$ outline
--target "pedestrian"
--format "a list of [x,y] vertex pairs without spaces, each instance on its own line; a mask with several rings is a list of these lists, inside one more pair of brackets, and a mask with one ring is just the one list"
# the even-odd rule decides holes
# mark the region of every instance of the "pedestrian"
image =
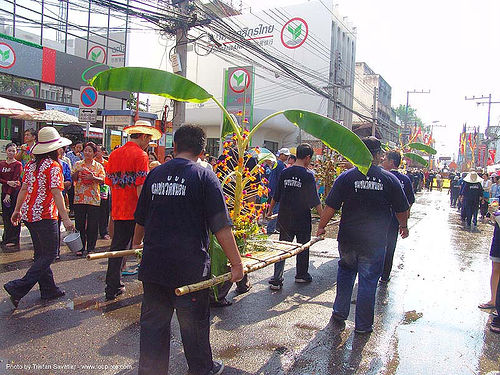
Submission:
[[[316,188],[316,182],[313,174],[308,168],[314,153],[309,144],[302,144],[297,147],[297,159],[294,165],[286,169],[281,173],[278,185],[269,207],[268,215],[272,214],[275,205],[280,202],[277,223],[280,233],[279,240],[292,242],[296,236],[298,243],[304,244],[311,240],[311,208],[316,208],[320,216],[322,212],[322,206]],[[312,281],[312,276],[308,273],[309,261],[309,248],[296,256],[296,268],[295,283],[308,283]],[[274,264],[274,275],[269,281],[271,290],[281,290],[283,283],[283,277],[285,261],[281,261]]]
[[20,240],[20,233],[21,227],[12,225],[11,218],[17,199],[21,184],[20,179],[22,171],[22,163],[16,160],[15,156],[17,153],[17,147],[15,143],[8,143],[5,147],[5,151],[7,157],[5,161],[0,161],[0,182],[2,185],[1,204],[2,210],[2,216],[4,227],[1,244],[7,247],[18,247]]
[[[108,227],[109,223],[110,203],[110,189],[108,185],[103,182],[100,186],[100,195],[101,201],[99,209],[99,222],[98,226],[99,230],[99,235],[101,239],[109,240],[110,238]],[[96,155],[94,159],[102,165],[106,172],[108,161],[104,157],[104,153],[103,146],[98,145]]]
[[12,304],[17,308],[19,301],[38,283],[40,287],[40,292],[42,300],[49,300],[62,297],[66,293],[56,286],[50,266],[57,256],[58,234],[58,212],[61,216],[65,227],[68,232],[75,229],[65,209],[62,191],[64,189],[62,169],[58,161],[58,149],[72,143],[68,139],[61,137],[54,127],[44,127],[39,131],[38,141],[31,150],[34,156],[34,161],[29,162],[26,167],[21,188],[11,220],[12,224],[18,226],[22,219],[31,234],[34,251],[34,262],[23,278],[11,281],[4,285],[4,289],[9,293]]
[[489,209],[489,205],[488,200],[486,197],[482,196],[483,197],[480,197],[479,211],[481,216],[481,222],[484,223],[487,217],[491,216],[490,215],[488,211]]
[[[494,232],[490,249],[490,253],[489,255],[492,262],[492,267],[490,279],[490,298],[486,303],[481,303],[478,307],[481,309],[491,309],[495,307],[495,302],[497,298],[498,293],[497,292],[498,285],[500,278],[500,228],[497,219],[495,222]],[[499,216],[493,215],[496,218]]]
[[483,194],[486,199],[489,199],[492,186],[492,182],[487,172],[484,172],[482,176],[483,179],[482,184],[483,190]]
[[[114,150],[109,156],[105,181],[111,188],[111,215],[113,231],[110,251],[124,250],[130,248],[135,226],[134,214],[140,193],[148,172],[149,159],[146,150],[151,140],[158,140],[162,133],[147,121],[137,120],[134,125],[125,127],[124,131],[130,135],[130,140],[124,145]],[[123,258],[109,258],[106,276],[106,283],[105,294],[106,300],[112,300],[123,293],[125,287],[121,282],[121,274]]]
[[292,154],[288,157],[286,168],[290,167],[290,166],[294,165],[297,160],[297,156]]
[[383,154],[380,141],[374,137],[367,137],[362,140],[373,155],[372,165],[365,176],[356,168],[348,169],[338,177],[327,197],[316,235],[319,236],[325,234],[325,227],[336,211],[342,209],[341,219],[337,238],[340,257],[337,278],[337,292],[333,308],[332,318],[337,321],[343,321],[348,318],[354,282],[358,273],[358,289],[355,320],[355,332],[359,334],[373,332],[375,296],[378,281],[383,271],[388,229],[394,211],[399,223],[399,231],[403,239],[408,236],[407,220],[409,205],[400,183],[396,177],[378,166]]
[[495,333],[500,333],[500,277],[497,285],[496,300],[495,305],[496,315],[494,316],[490,325],[490,331],[494,332]]
[[151,151],[148,153],[149,165],[149,169],[150,171],[161,164],[158,160],[157,156],[156,155],[153,151]]
[[473,231],[477,231],[477,217],[479,206],[480,199],[483,195],[483,190],[480,177],[478,175],[475,171],[470,171],[463,180],[463,184],[461,188],[460,195],[462,198],[465,215],[465,223],[466,229]]
[[210,278],[210,259],[208,254],[209,230],[214,234],[231,264],[231,281],[235,282],[243,278],[243,266],[231,228],[231,222],[220,183],[213,171],[203,167],[196,162],[205,145],[206,135],[200,127],[185,124],[174,133],[174,159],[154,169],[147,178],[141,193],[135,214],[135,224],[134,247],[139,248],[144,237],[143,253],[139,275],[144,290],[140,322],[140,346],[139,375],[164,375],[168,373],[171,333],[171,319],[175,309],[180,328],[184,351],[190,374],[197,375],[221,374],[224,367],[223,362],[213,361],[209,338],[210,318],[208,289],[177,297],[174,291],[177,287],[202,281]]
[[[70,166],[72,170],[77,162],[83,160],[83,156],[82,152],[83,148],[83,144],[81,141],[77,141],[77,143],[71,147],[70,146],[70,151],[66,153],[66,157],[70,160]],[[75,194],[74,183],[68,191],[68,196],[70,215],[72,218],[74,214],[74,196]]]
[[[64,151],[64,147],[62,147],[57,150],[58,152],[58,160],[61,165],[63,174],[64,185],[64,189],[62,192],[66,210],[69,206],[67,199],[67,191],[72,187],[71,169],[68,163],[63,159]],[[56,261],[60,259],[61,230],[60,230],[62,219],[61,215],[59,213],[58,218],[58,241]]]
[[459,196],[461,185],[460,178],[459,176],[455,176],[451,182],[450,185],[450,207],[455,208],[457,205],[457,201]]
[[[403,189],[409,205],[408,216],[409,216],[411,207],[415,201],[414,193],[410,179],[405,175],[398,171],[401,161],[401,154],[397,151],[388,151],[385,155],[382,166],[386,171],[390,171],[399,181]],[[387,244],[383,271],[380,280],[381,283],[388,283],[390,279],[390,274],[392,269],[393,261],[399,230],[399,222],[393,210],[391,222],[387,233]]]
[[[288,148],[281,148],[277,154],[277,163],[275,167],[271,171],[269,178],[269,182],[268,186],[269,190],[268,196],[268,200],[270,203],[277,189],[278,183],[282,172],[286,167],[285,163],[288,159],[291,154]],[[268,235],[273,234],[276,230],[277,218],[270,220],[267,225],[266,231]],[[278,213],[279,209],[279,203],[274,206],[273,215]]]
[[436,180],[436,186],[438,190],[438,191],[442,191],[442,176],[439,171],[438,171],[435,176]]
[[76,229],[80,232],[80,236],[82,243],[82,249],[76,252],[76,256],[82,256],[84,252],[91,253],[95,250],[98,234],[99,218],[99,211],[101,202],[100,191],[100,185],[104,183],[105,174],[104,167],[98,162],[94,158],[97,152],[97,146],[92,142],[87,142],[84,147],[83,151],[84,159],[75,163],[73,168],[72,179],[74,183],[74,201],[75,223]]
[[24,144],[20,148],[15,157],[15,159],[21,162],[23,169],[29,162],[33,160],[32,148],[37,140],[37,133],[36,129],[27,129],[24,133]]
[[429,191],[432,191],[434,182],[435,174],[435,173],[432,169],[429,173]]

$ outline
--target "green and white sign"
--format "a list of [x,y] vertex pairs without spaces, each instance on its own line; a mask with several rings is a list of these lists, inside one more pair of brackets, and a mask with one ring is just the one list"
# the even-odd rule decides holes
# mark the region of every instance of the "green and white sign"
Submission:
[[[251,129],[253,125],[254,93],[254,66],[245,66],[243,67],[229,67],[225,72],[224,83],[225,81],[224,98],[224,105],[230,114],[234,115],[238,121],[238,123],[247,129]],[[222,135],[224,135],[231,131],[230,125],[225,120],[223,127]]]

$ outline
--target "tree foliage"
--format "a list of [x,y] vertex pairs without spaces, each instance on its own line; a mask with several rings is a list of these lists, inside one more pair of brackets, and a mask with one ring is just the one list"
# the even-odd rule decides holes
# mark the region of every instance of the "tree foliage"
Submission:
[[408,106],[408,118],[406,121],[406,106],[402,104],[400,104],[397,108],[393,108],[396,113],[397,117],[401,120],[403,124],[406,123],[410,126],[414,126],[415,124],[424,128],[424,124],[422,120],[418,117],[417,112],[418,111],[410,106]]

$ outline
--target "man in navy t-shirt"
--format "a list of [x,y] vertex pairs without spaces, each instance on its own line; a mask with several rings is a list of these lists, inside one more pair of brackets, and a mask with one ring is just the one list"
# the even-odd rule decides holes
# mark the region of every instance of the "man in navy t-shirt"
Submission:
[[465,176],[460,192],[460,197],[462,198],[462,202],[465,220],[466,229],[470,229],[477,232],[477,216],[479,208],[479,203],[480,199],[483,195],[482,179],[478,175],[474,170]]
[[[313,155],[313,151],[310,145],[306,144],[302,144],[297,147],[297,160],[294,165],[286,169],[281,173],[279,182],[267,213],[271,215],[276,204],[280,203],[278,214],[278,226],[280,233],[279,239],[283,241],[293,241],[296,236],[298,243],[305,244],[311,239],[311,209],[315,206],[321,216],[322,209],[316,188],[316,182],[313,173],[307,169]],[[312,281],[312,276],[308,273],[309,257],[309,249],[297,254],[295,283],[307,283]],[[271,290],[278,290],[282,288],[285,260],[274,264],[274,277],[269,281]]]
[[383,269],[388,229],[394,211],[399,223],[399,230],[403,239],[408,236],[407,220],[409,205],[400,183],[396,177],[378,166],[383,154],[380,141],[374,137],[367,137],[362,140],[373,155],[372,165],[365,177],[356,167],[344,172],[336,180],[327,198],[317,231],[317,236],[325,234],[325,227],[336,211],[342,209],[341,219],[337,238],[340,256],[337,278],[337,292],[334,304],[332,317],[338,321],[346,320],[349,314],[352,292],[356,276],[359,272],[359,278],[355,322],[355,333],[370,333],[373,327],[375,296],[378,281]]
[[[388,151],[385,155],[382,166],[386,171],[390,171],[400,182],[411,209],[411,207],[415,201],[414,191],[412,185],[412,183],[408,177],[397,170],[401,163],[401,154],[397,151]],[[393,211],[391,223],[390,223],[387,235],[387,244],[383,272],[379,282],[386,283],[389,281],[399,230],[399,223]]]
[[[269,182],[268,186],[269,190],[268,196],[268,200],[270,203],[277,190],[278,185],[282,171],[286,168],[286,162],[291,154],[288,148],[281,148],[277,154],[277,163],[274,169],[272,169],[269,178]],[[277,219],[273,219],[269,221],[266,230],[266,232],[270,235],[274,233],[276,229]],[[271,213],[275,214],[279,212],[279,203],[274,206],[274,211]]]
[[209,229],[214,233],[231,264],[232,283],[243,278],[242,262],[231,229],[231,225],[220,183],[213,171],[204,168],[196,162],[205,145],[206,136],[201,128],[185,124],[174,134],[174,159],[152,170],[145,181],[135,212],[136,225],[133,242],[134,249],[144,240],[143,253],[139,274],[144,290],[141,315],[139,374],[163,375],[168,373],[171,319],[175,308],[180,327],[184,350],[190,373],[195,374],[220,374],[224,366],[221,362],[213,361],[209,338],[209,294],[208,289],[178,297],[174,293],[175,288],[205,280],[210,277],[209,238]]

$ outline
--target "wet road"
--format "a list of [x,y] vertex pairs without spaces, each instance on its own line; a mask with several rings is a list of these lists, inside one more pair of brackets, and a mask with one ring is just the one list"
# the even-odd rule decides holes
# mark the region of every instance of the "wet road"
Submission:
[[[463,230],[457,212],[449,208],[446,192],[424,192],[417,195],[410,222],[410,238],[398,240],[391,283],[378,289],[374,333],[369,336],[354,335],[353,310],[344,327],[329,323],[334,296],[338,255],[335,241],[329,239],[314,245],[310,269],[314,282],[308,285],[294,284],[293,260],[287,260],[284,289],[271,293],[266,282],[273,272],[270,266],[251,275],[253,287],[249,293],[237,296],[232,292],[233,305],[223,309],[212,309],[211,339],[214,357],[223,359],[226,365],[225,374],[311,375],[316,374],[500,374],[500,336],[488,331],[489,313],[477,309],[477,304],[488,299],[491,264],[488,255],[492,234],[492,226],[480,223],[481,233],[471,233]],[[67,291],[66,298],[50,303],[40,302],[38,289],[32,290],[21,302],[17,311],[12,314],[3,313],[0,317],[0,374],[137,374],[141,286],[134,276],[125,278],[127,292],[117,301],[104,303],[103,293],[106,261],[87,262],[66,252],[53,266],[56,282]],[[14,253],[0,253],[0,283],[21,277],[30,263],[31,251],[24,250]],[[187,370],[177,325],[174,320],[170,374],[184,374]]]

